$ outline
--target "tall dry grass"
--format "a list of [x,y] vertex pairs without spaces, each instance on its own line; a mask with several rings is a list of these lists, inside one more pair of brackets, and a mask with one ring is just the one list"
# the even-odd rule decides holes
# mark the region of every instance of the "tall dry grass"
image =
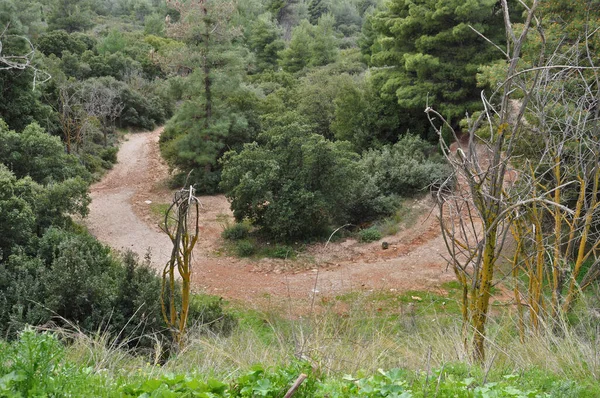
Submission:
[[[312,315],[292,320],[280,313],[254,313],[252,322],[245,322],[228,337],[213,335],[204,330],[195,329],[189,334],[184,348],[159,365],[165,347],[157,343],[154,352],[142,358],[125,349],[126,344],[116,344],[105,334],[90,336],[80,333],[70,335],[71,344],[68,351],[71,359],[117,374],[143,369],[147,373],[180,372],[229,377],[242,373],[256,363],[268,366],[284,366],[294,360],[308,361],[317,372],[326,375],[356,374],[362,371],[373,374],[377,369],[398,367],[419,371],[441,368],[449,364],[461,363],[482,370],[471,361],[471,356],[466,347],[471,347],[469,340],[465,343],[460,316],[432,312],[416,314],[408,310],[394,315],[378,313],[367,305],[368,296],[359,297],[342,313],[334,306],[321,308]],[[512,311],[506,310],[490,319],[487,340],[487,355],[482,371],[506,374],[533,369],[538,369],[572,380],[600,378],[600,326],[591,308],[581,306],[576,323],[561,319],[552,324],[545,324],[540,331],[526,330],[522,339],[517,330],[517,320]]]

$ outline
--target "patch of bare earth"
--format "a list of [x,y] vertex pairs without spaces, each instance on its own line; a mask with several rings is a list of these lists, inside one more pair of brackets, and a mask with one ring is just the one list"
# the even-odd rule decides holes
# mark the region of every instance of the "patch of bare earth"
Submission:
[[[430,212],[434,205],[428,198],[411,203],[412,209],[420,215],[414,225],[384,239],[390,244],[388,250],[383,250],[380,242],[363,244],[351,239],[328,244],[315,244],[293,261],[266,259],[257,260],[234,258],[219,254],[223,217],[232,217],[228,202],[223,195],[201,196],[201,236],[194,253],[194,274],[193,281],[195,288],[230,299],[241,300],[258,304],[268,300],[288,298],[300,302],[310,302],[314,296],[328,297],[356,291],[383,290],[393,291],[422,290],[438,291],[442,283],[453,280],[454,276],[442,256],[445,249],[435,214]],[[158,144],[161,128],[151,132],[127,135],[118,154],[118,164],[98,183],[91,187],[92,202],[86,224],[92,234],[115,249],[130,249],[143,256],[150,247],[153,267],[160,270],[168,259],[171,248],[170,241],[155,223],[156,216],[151,213],[151,203],[169,203],[172,194],[167,188],[168,169],[160,157]]]

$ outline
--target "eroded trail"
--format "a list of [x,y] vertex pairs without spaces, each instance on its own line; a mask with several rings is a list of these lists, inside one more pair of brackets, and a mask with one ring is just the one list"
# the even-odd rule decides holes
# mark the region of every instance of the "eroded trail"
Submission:
[[[391,244],[389,250],[381,250],[381,243],[361,244],[353,240],[327,245],[314,245],[294,261],[266,259],[258,260],[234,258],[219,254],[223,218],[232,217],[228,202],[223,195],[202,196],[201,237],[194,253],[194,287],[226,298],[257,302],[281,298],[290,298],[298,303],[310,301],[314,295],[332,296],[354,291],[385,289],[395,291],[418,290],[438,290],[442,283],[454,279],[452,272],[447,269],[441,256],[444,246],[435,215],[429,215],[428,208],[432,206],[428,199],[412,202],[412,210],[420,214],[413,226],[385,239]],[[92,202],[86,224],[93,235],[117,250],[128,248],[143,256],[150,247],[153,266],[159,269],[166,263],[171,249],[169,240],[155,224],[157,217],[152,215],[150,203],[170,203],[171,193],[165,186],[169,171],[159,157],[158,142],[161,128],[152,132],[129,135],[119,151],[118,164],[102,180],[91,188]]]

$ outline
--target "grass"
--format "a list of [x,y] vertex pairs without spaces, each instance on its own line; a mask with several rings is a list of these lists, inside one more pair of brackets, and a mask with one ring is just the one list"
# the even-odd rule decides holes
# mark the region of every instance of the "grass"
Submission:
[[152,202],[149,206],[152,216],[156,223],[162,227],[164,226],[165,222],[165,216],[171,204],[169,203],[156,203]]
[[[106,335],[69,334],[59,365],[37,367],[51,375],[42,379],[40,386],[53,380],[64,383],[62,393],[66,396],[68,387],[79,393],[72,396],[100,396],[99,391],[112,391],[114,396],[160,396],[158,389],[184,394],[189,389],[215,388],[215,396],[281,396],[301,371],[310,375],[302,396],[355,396],[378,397],[390,389],[406,392],[407,396],[482,396],[535,396],[594,397],[600,395],[597,379],[600,375],[597,325],[591,317],[573,327],[565,322],[542,329],[539,333],[527,332],[522,342],[515,330],[516,321],[510,311],[504,311],[489,320],[487,361],[482,365],[474,364],[464,342],[458,307],[450,302],[456,286],[449,282],[447,295],[417,291],[400,294],[393,292],[353,293],[334,298],[317,300],[315,310],[306,316],[292,318],[282,309],[267,311],[236,305],[229,309],[239,317],[239,325],[230,336],[226,337],[192,331],[184,348],[159,365],[158,354],[140,357],[112,343]],[[9,389],[22,381],[9,381],[7,375],[20,378],[22,369],[34,369],[29,361],[16,361],[7,357],[12,351],[4,346],[0,352],[0,396],[4,396],[2,388]],[[36,342],[32,351],[44,349],[59,352],[51,343],[44,348]],[[398,310],[414,303],[414,312]],[[21,355],[32,350],[23,345]]]
[[377,228],[383,236],[389,236],[394,235],[403,229],[410,228],[415,224],[422,212],[422,210],[413,208],[413,204],[418,202],[418,200],[410,200],[406,199],[401,202],[399,207],[393,215],[376,222],[373,227]]

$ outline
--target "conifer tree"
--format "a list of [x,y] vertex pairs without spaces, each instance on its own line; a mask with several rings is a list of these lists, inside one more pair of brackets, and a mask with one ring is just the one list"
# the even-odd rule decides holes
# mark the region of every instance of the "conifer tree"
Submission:
[[329,7],[325,0],[311,0],[309,4],[308,13],[309,11],[309,20],[311,24],[316,25],[319,19],[323,15],[329,11]]
[[380,89],[388,95],[395,96],[404,113],[412,117],[411,124],[406,126],[412,131],[422,131],[429,127],[422,110],[428,105],[435,106],[453,125],[463,118],[466,112],[480,108],[480,90],[477,86],[476,75],[480,66],[502,57],[502,53],[478,34],[476,30],[495,43],[502,43],[504,36],[502,15],[497,0],[413,0],[391,0],[387,9],[374,15],[371,20],[373,30],[377,33],[377,37],[369,49],[372,53],[370,61],[371,65],[380,68],[376,73],[381,84]]
[[170,36],[184,42],[187,46],[174,49],[170,57],[171,67],[186,79],[184,101],[166,127],[161,137],[161,150],[169,164],[180,171],[182,176],[193,170],[191,178],[199,192],[215,192],[220,179],[219,159],[224,152],[246,141],[253,131],[255,123],[252,119],[252,94],[240,86],[244,73],[243,67],[245,54],[238,42],[242,31],[232,24],[232,20],[236,10],[233,2],[222,0],[194,0],[187,2],[171,2],[181,15],[179,21],[166,27]]
[[268,69],[273,69],[277,67],[278,59],[278,52],[282,50],[286,46],[281,38],[282,34],[281,30],[272,19],[270,12],[259,16],[257,20],[251,25],[248,43],[251,50],[255,53],[256,61],[256,68],[258,72]]
[[293,29],[292,33],[292,37],[288,47],[280,53],[282,68],[287,72],[294,73],[299,71],[308,65],[311,57],[311,52],[312,30],[313,28],[307,20],[303,20],[298,26]]

